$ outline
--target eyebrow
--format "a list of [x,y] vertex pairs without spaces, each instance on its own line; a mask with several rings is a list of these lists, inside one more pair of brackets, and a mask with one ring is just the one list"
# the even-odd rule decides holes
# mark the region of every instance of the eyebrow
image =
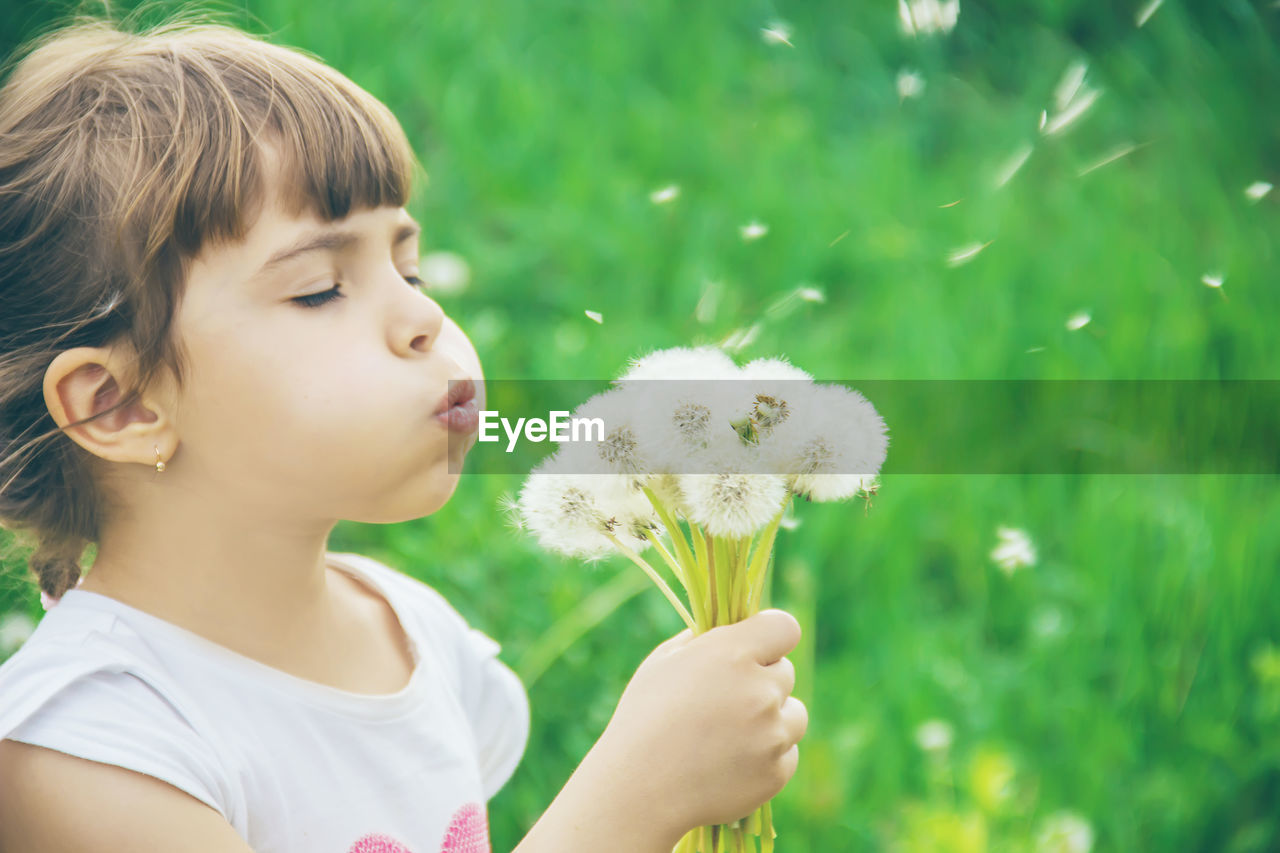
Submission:
[[[339,252],[346,251],[362,242],[363,237],[357,232],[337,230],[330,230],[304,237],[301,241],[272,255],[254,275],[253,279],[259,279],[286,263],[300,256],[318,251]],[[420,234],[422,227],[415,222],[400,225],[394,233],[392,241],[393,248]]]

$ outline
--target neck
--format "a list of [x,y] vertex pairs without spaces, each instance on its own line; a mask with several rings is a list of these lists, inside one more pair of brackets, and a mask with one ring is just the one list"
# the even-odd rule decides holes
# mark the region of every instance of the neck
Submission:
[[323,633],[335,620],[332,583],[324,560],[328,536],[335,523],[276,517],[249,502],[212,504],[204,500],[182,499],[180,490],[163,489],[149,502],[132,508],[104,526],[98,545],[98,555],[80,588],[111,597],[233,649],[257,657],[269,657],[303,638]]

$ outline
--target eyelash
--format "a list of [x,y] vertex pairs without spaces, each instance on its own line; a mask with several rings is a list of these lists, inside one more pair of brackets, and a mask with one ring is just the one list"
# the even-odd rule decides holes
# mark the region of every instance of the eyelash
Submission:
[[[309,308],[315,308],[346,297],[341,291],[341,284],[339,283],[332,288],[328,290],[293,298],[291,301],[301,306]],[[421,288],[425,286],[425,282],[417,276],[404,276],[404,280],[413,287]]]

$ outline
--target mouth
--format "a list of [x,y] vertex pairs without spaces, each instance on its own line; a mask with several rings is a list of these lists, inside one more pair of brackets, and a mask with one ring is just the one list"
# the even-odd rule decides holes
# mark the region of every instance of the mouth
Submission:
[[476,390],[474,382],[469,377],[458,380],[450,380],[448,391],[432,414],[439,415],[447,414],[450,409],[458,407],[464,407],[476,398]]
[[476,385],[471,379],[451,380],[449,391],[442,399],[435,413],[435,419],[451,433],[468,434],[475,432],[478,428],[480,415],[476,398]]

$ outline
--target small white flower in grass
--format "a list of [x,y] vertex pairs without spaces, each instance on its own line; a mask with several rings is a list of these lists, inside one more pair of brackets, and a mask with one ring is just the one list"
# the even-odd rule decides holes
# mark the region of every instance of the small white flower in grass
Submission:
[[455,253],[446,251],[438,251],[423,256],[420,261],[420,277],[433,293],[449,294],[458,293],[467,289],[471,280],[471,273],[469,265],[463,257]]
[[755,220],[740,228],[740,233],[743,240],[747,242],[754,241],[763,237],[768,233],[768,227],[762,223]]
[[598,324],[602,324],[603,320],[601,313],[590,310],[585,310],[584,312],[586,316]]
[[772,521],[782,509],[787,490],[784,477],[750,472],[754,464],[750,450],[739,443],[731,442],[699,457],[696,463],[696,469],[704,473],[688,473],[675,475],[679,489],[684,498],[683,511],[691,522],[701,524],[711,535],[739,538],[753,535]]
[[918,97],[922,94],[925,88],[925,80],[919,72],[909,69],[903,69],[898,72],[896,79],[896,88],[898,96],[902,100]]
[[790,47],[794,47],[791,41],[791,31],[789,26],[785,22],[777,21],[773,21],[767,26],[761,29],[762,40],[767,44],[775,45],[782,44]]
[[949,750],[953,742],[954,732],[952,726],[945,721],[938,719],[931,719],[918,726],[915,732],[915,739],[919,748],[926,753],[935,754],[945,753]]
[[992,559],[1007,576],[1011,576],[1017,569],[1033,566],[1036,562],[1037,554],[1029,536],[1024,530],[1001,526],[997,530],[998,543],[990,555]]
[[1071,811],[1061,811],[1050,815],[1041,822],[1035,841],[1035,853],[1090,853],[1094,840],[1094,833],[1090,824],[1083,816]]
[[6,657],[16,651],[22,646],[35,630],[36,624],[27,614],[19,611],[12,611],[0,618],[0,657]]
[[1201,277],[1201,281],[1205,286],[1216,289],[1221,288],[1225,278],[1219,273],[1207,273]]
[[672,184],[649,193],[650,201],[655,204],[664,204],[670,202],[678,197],[680,190],[678,185]]
[[1257,202],[1267,195],[1273,188],[1273,184],[1263,181],[1258,181],[1249,185],[1244,191],[1247,198],[1252,202]]
[[1082,310],[1071,315],[1065,322],[1065,328],[1070,331],[1077,331],[1090,323],[1092,318],[1090,312],[1086,310]]

